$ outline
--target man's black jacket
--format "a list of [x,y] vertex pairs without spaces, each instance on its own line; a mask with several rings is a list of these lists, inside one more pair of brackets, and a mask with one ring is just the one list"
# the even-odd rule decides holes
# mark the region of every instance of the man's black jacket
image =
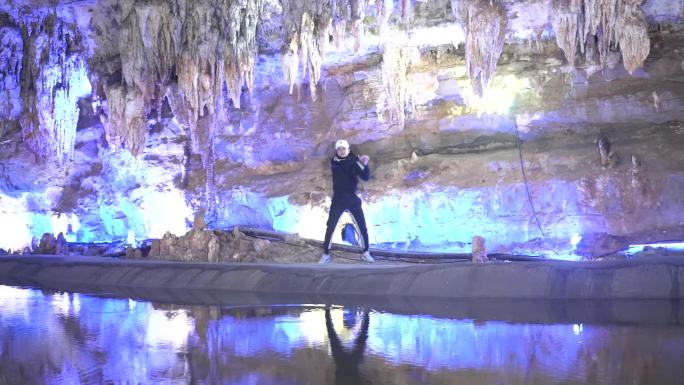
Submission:
[[355,195],[359,177],[367,182],[370,177],[369,168],[361,163],[358,156],[350,151],[349,155],[347,157],[343,158],[336,156],[331,159],[331,165],[333,181],[333,192],[335,196]]

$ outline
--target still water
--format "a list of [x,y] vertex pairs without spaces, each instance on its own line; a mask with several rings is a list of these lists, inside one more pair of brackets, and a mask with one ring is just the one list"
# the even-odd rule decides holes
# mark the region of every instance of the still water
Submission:
[[285,385],[354,384],[561,384],[684,384],[684,328],[680,326],[558,324],[534,324],[480,321],[380,312],[373,309],[310,304],[293,306],[190,306],[161,304],[95,295],[45,291],[0,285],[0,385],[41,384],[279,384]]

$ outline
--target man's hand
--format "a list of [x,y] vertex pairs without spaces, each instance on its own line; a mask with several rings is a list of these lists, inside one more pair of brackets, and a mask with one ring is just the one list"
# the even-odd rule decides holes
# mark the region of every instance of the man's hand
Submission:
[[365,166],[367,166],[369,161],[369,156],[365,155],[361,155],[360,157],[359,155],[359,161]]

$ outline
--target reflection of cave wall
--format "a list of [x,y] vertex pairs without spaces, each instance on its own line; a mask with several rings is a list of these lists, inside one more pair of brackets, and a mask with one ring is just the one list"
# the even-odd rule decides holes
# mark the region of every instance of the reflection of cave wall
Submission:
[[[313,1],[297,3],[276,1],[224,3],[219,12],[206,13],[211,0],[171,6],[163,2],[113,1],[65,3],[51,11],[39,2],[23,1],[34,8],[0,6],[0,137],[0,211],[8,220],[0,224],[0,247],[21,248],[43,232],[64,232],[69,240],[89,241],[121,239],[131,232],[138,238],[161,237],[164,232],[185,233],[194,213],[204,206],[210,226],[227,227],[238,224],[274,228],[320,239],[330,190],[328,162],[333,139],[348,138],[354,150],[371,156],[372,181],[360,187],[368,212],[371,242],[401,247],[467,250],[472,235],[484,235],[490,249],[565,256],[579,246],[583,255],[610,251],[585,245],[597,237],[620,238],[610,245],[657,240],[659,232],[681,240],[684,135],[681,80],[683,73],[682,7],[661,1],[646,1],[641,11],[626,0],[608,25],[596,18],[605,8],[575,9],[564,2],[515,2],[447,1],[415,2],[409,10],[370,7],[353,11],[316,9]],[[508,28],[499,54],[499,30],[476,32],[484,14],[506,19]],[[530,197],[539,221],[540,229],[526,193],[517,146],[516,127],[519,132]],[[646,60],[641,67],[645,22],[651,30]],[[604,41],[593,37],[599,30],[616,32]],[[571,33],[572,29],[587,31],[587,40]],[[403,33],[408,16],[411,34]],[[281,34],[282,24],[295,29]],[[306,18],[320,11],[313,24]],[[287,10],[285,21],[276,15]]]
[[[330,342],[323,308],[278,305],[271,307],[181,306],[127,299],[115,299],[77,294],[43,292],[1,286],[0,300],[3,325],[0,381],[4,383],[39,383],[54,380],[91,383],[152,383],[163,379],[202,383],[331,383],[337,363],[330,353]],[[654,322],[655,327],[633,326],[633,318],[622,319],[625,324],[575,324],[474,321],[467,319],[438,318],[425,315],[372,311],[369,316],[368,337],[359,369],[361,375],[371,383],[417,384],[489,383],[545,383],[562,381],[568,384],[587,384],[603,378],[606,383],[623,383],[627,379],[648,379],[649,383],[671,384],[684,373],[681,365],[683,332],[672,316],[641,315]],[[362,309],[332,307],[331,323],[345,349],[351,349],[361,329],[359,316]],[[590,315],[602,320],[614,313],[634,315],[635,307],[643,304],[610,303]],[[29,319],[23,315],[33,310],[41,316]],[[536,314],[524,314],[523,319],[527,317],[549,320]],[[468,303],[468,311],[479,308]],[[656,310],[659,304],[648,303]],[[559,316],[556,308],[552,320]],[[186,292],[183,298],[194,298]]]

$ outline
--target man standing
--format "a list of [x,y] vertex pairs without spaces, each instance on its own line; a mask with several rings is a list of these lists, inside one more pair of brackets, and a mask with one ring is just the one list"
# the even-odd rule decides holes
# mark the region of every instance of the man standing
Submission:
[[365,155],[359,156],[350,151],[349,143],[342,139],[335,142],[335,150],[336,154],[331,160],[331,164],[333,183],[333,194],[324,241],[324,252],[318,263],[329,263],[331,258],[329,249],[333,232],[341,215],[345,211],[349,211],[361,232],[363,243],[363,253],[361,259],[367,262],[375,262],[368,249],[369,249],[367,228],[360,198],[355,194],[358,183],[358,177],[368,182],[370,175],[368,165],[369,157]]

